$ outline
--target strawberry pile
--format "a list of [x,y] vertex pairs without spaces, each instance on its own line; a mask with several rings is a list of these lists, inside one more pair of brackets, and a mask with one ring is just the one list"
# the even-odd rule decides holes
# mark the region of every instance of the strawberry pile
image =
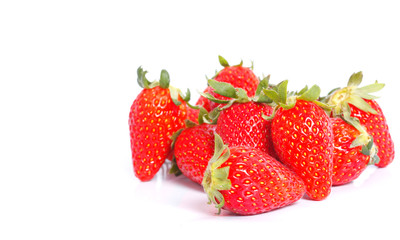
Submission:
[[238,65],[230,66],[226,60],[219,55],[219,60],[223,68],[212,78],[207,80],[207,87],[201,94],[195,105],[190,104],[190,90],[184,94],[178,89],[171,86],[168,71],[162,70],[159,81],[150,82],[145,76],[147,72],[140,67],[137,72],[138,76],[138,83],[143,89],[132,104],[129,117],[129,124],[134,175],[142,181],[150,181],[168,158],[174,162],[169,172],[177,174],[182,174],[198,184],[202,185],[210,203],[213,203],[219,212],[224,209],[240,215],[249,215],[262,213],[289,205],[304,197],[314,200],[324,200],[330,195],[332,186],[342,185],[357,179],[369,164],[382,168],[390,164],[394,158],[394,147],[385,117],[373,94],[383,88],[384,84],[376,82],[359,88],[363,77],[361,71],[351,76],[346,87],[334,89],[326,96],[320,97],[320,88],[316,85],[292,92],[287,90],[288,80],[275,84],[269,84],[269,76],[259,79],[253,72],[252,68],[244,67],[242,62]]

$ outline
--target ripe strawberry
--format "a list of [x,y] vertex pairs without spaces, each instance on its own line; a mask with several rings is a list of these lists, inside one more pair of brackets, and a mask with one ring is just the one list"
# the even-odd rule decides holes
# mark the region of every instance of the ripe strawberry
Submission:
[[[239,65],[231,66],[228,63],[223,57],[219,56],[220,63],[224,68],[219,72],[217,74],[214,78],[215,81],[228,83],[232,85],[236,88],[240,88],[244,89],[249,97],[254,97],[259,83],[259,79],[255,75],[252,70],[252,69],[242,66],[242,61]],[[225,100],[229,100],[229,98],[212,91],[211,94],[214,98]],[[221,104],[220,103],[210,102],[210,110],[212,110]]]
[[216,133],[215,138],[215,152],[212,158],[209,162],[202,183],[203,187],[209,198],[209,203],[214,203],[219,213],[221,208],[225,209],[240,215],[249,215],[262,213],[292,204],[298,200],[304,195],[305,189],[303,181],[296,175],[268,154],[257,149],[250,147],[241,146],[229,148],[223,144],[222,140]]
[[262,117],[263,115],[270,116],[273,111],[272,107],[263,103],[258,103],[251,101],[244,103],[236,103],[221,112],[218,118],[216,132],[220,135],[222,139],[229,147],[238,146],[247,146],[256,148],[267,153],[272,156],[275,156],[275,154],[271,137],[271,120],[266,120]]
[[209,80],[208,83],[214,90],[214,92],[231,100],[219,100],[211,96],[205,95],[206,97],[210,97],[210,100],[219,103],[226,103],[226,105],[217,107],[215,111],[221,111],[217,121],[217,125],[216,132],[220,135],[222,139],[229,147],[238,146],[245,146],[254,147],[268,153],[272,156],[275,157],[272,141],[270,135],[271,121],[263,118],[263,117],[272,115],[273,108],[265,103],[272,101],[263,94],[262,89],[268,87],[269,76],[261,81],[258,86],[254,97],[250,98],[244,89],[236,88],[232,85],[228,83],[218,82],[214,80]]
[[204,123],[203,124],[183,129],[183,130],[176,139],[174,146],[174,154],[176,163],[181,172],[187,177],[193,181],[201,184],[203,178],[204,172],[207,166],[209,160],[213,156],[214,150],[214,134],[216,126],[217,125],[213,125]]
[[332,183],[332,166],[333,138],[332,127],[328,115],[317,105],[315,100],[319,97],[320,89],[315,85],[311,88],[302,90],[300,96],[293,96],[286,100],[286,91],[287,81],[280,83],[277,92],[273,90],[264,90],[264,92],[272,98],[279,105],[272,122],[271,130],[274,147],[279,159],[287,166],[301,177],[306,186],[307,195],[314,200],[323,200],[330,194]]
[[370,93],[378,91],[384,87],[384,84],[376,83],[365,86],[360,88],[358,87],[362,80],[362,72],[359,72],[352,75],[350,78],[347,86],[334,92],[330,97],[328,103],[335,106],[332,112],[332,116],[341,116],[345,118],[356,118],[359,122],[373,138],[374,143],[378,149],[378,154],[380,161],[374,164],[379,167],[385,167],[393,161],[395,153],[394,148],[394,144],[391,137],[386,119],[378,103],[374,100],[375,96],[370,95]]
[[[368,152],[368,143],[372,147],[373,140],[364,135],[365,130],[361,131],[361,132],[351,125],[347,123],[341,118],[331,118],[334,138],[333,163],[333,185],[340,185],[348,183],[359,177],[359,176],[374,159],[373,153]],[[358,140],[362,144],[357,144]],[[364,140],[364,149],[362,145]],[[372,157],[369,156],[372,154]]]
[[[177,90],[169,85],[169,75],[164,69],[161,73],[160,82],[149,82],[145,76],[146,72],[139,66],[138,73],[138,82],[140,86],[144,88],[136,98],[131,107],[129,117],[129,122],[132,156],[133,164],[135,175],[142,181],[146,181],[151,180],[161,167],[171,150],[171,144],[172,140],[170,138],[174,132],[183,127],[187,112],[186,105],[179,96]],[[175,96],[172,99],[171,95]]]

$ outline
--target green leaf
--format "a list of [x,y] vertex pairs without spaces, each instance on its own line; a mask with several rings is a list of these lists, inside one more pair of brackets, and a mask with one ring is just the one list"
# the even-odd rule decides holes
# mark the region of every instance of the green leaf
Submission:
[[217,122],[217,120],[221,110],[219,107],[214,108],[211,112],[207,112],[207,111],[204,107],[200,107],[198,119],[199,125],[204,123],[211,124],[216,124]]
[[237,102],[246,103],[244,102],[249,102],[250,100],[248,96],[246,91],[245,90],[241,88],[237,88],[236,90],[237,98]]
[[307,101],[314,101],[318,99],[321,91],[319,86],[315,85],[314,84],[311,88],[306,91],[300,96],[297,98],[299,99]]
[[354,91],[354,93],[364,99],[366,99],[370,100],[379,98],[379,97],[366,93],[362,92],[358,92],[356,88]]
[[365,142],[363,136],[360,135],[356,137],[353,141],[350,146],[350,148],[352,148],[360,146],[365,146]]
[[214,157],[216,158],[215,160],[220,157],[225,149],[225,146],[221,137],[216,133],[214,135],[215,138],[214,143],[215,143],[214,146],[214,150],[213,159]]
[[367,85],[363,87],[357,88],[355,91],[358,93],[370,93],[379,91],[386,85],[383,83],[378,83],[377,81],[373,84]]
[[376,110],[373,109],[364,99],[360,97],[355,95],[351,95],[348,100],[348,102],[360,109],[360,110],[374,114],[377,114]]
[[287,99],[287,90],[288,80],[286,80],[282,82],[278,85],[278,89],[277,93],[278,91],[279,102],[284,103],[286,103]]
[[291,97],[287,99],[286,103],[280,103],[279,105],[283,108],[287,110],[288,109],[290,109],[294,107],[296,103],[296,99],[297,101],[296,97]]
[[280,102],[279,94],[274,90],[270,89],[264,89],[263,92],[264,94],[275,102],[278,103]]
[[188,119],[185,119],[185,122],[184,120],[186,128],[196,127],[194,126],[198,125],[194,122]]
[[165,70],[164,69],[161,71],[160,80],[160,87],[166,89],[169,87],[170,81],[169,73]]
[[348,87],[353,86],[358,86],[362,81],[363,75],[361,71],[357,73],[353,73],[350,78],[347,85]]
[[215,108],[211,111],[209,113],[210,118],[214,120],[216,120],[219,116],[220,112],[221,114],[221,109],[218,107]]
[[328,104],[320,101],[313,101],[313,103],[314,103],[323,109],[329,111],[331,111],[334,106]]
[[254,97],[253,100],[254,101],[260,103],[265,103],[269,104],[273,102],[274,101],[263,93],[265,92],[261,92],[261,94],[258,94],[260,95]]
[[213,91],[223,96],[231,98],[238,98],[236,90],[231,84],[224,82],[219,82],[215,80],[211,79],[209,79],[208,82],[208,84],[215,90]]
[[371,155],[370,154],[370,152],[367,146],[363,145],[362,148],[361,153],[367,156]]
[[256,93],[255,96],[257,96],[261,94],[263,89],[268,89],[270,76],[269,74],[268,76],[263,78],[259,83],[257,87]]
[[140,66],[137,70],[137,77],[138,75],[137,81],[140,87],[144,88],[148,88],[148,86],[149,86],[151,82],[149,81],[148,80],[145,76],[147,73],[147,71],[144,71],[142,67]]
[[199,112],[198,119],[199,125],[203,124],[205,122],[204,119],[207,121],[208,115],[209,114],[207,110],[202,106],[199,108]]
[[371,138],[367,145],[368,149],[371,149],[372,148],[374,144],[372,135]]
[[209,93],[199,92],[200,95],[206,98],[211,101],[222,104],[225,104],[230,102],[230,100],[226,100],[218,99],[213,96]]
[[178,99],[179,98],[180,90],[174,87],[170,86],[169,87],[171,98],[174,103],[174,104],[178,106],[182,104]]
[[296,95],[300,96],[305,93],[308,89],[308,88],[307,84],[304,88],[299,91]]
[[242,61],[238,64],[233,66],[235,66],[239,67],[240,65],[240,68],[243,64],[243,60],[240,60]]
[[172,160],[172,164],[170,170],[169,169],[169,174],[175,174],[173,175],[178,176],[182,174],[182,173],[178,166],[176,162],[176,160],[175,155]]
[[374,156],[370,158],[370,162],[367,164],[371,165],[378,164],[380,161],[380,159],[378,155],[376,153]]
[[229,170],[230,168],[228,165],[227,167],[219,168],[215,168],[215,169],[212,173],[213,183],[216,189],[221,190],[228,190],[232,187],[228,178],[229,174]]
[[180,95],[183,101],[188,102],[190,101],[191,95],[190,91],[188,88],[185,95],[183,95],[180,91]]
[[220,64],[224,67],[229,67],[230,66],[227,60],[221,56],[220,55],[218,56]]

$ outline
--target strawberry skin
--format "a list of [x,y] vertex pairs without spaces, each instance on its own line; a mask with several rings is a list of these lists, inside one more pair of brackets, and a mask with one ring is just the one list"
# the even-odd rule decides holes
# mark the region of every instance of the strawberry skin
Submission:
[[393,161],[395,153],[394,146],[385,117],[378,103],[374,100],[370,100],[364,99],[378,114],[372,114],[359,109],[353,105],[349,103],[351,111],[351,116],[360,119],[360,124],[365,127],[368,133],[372,135],[374,143],[378,148],[378,154],[380,161],[374,165],[381,167],[385,167]]
[[129,124],[133,164],[135,175],[142,181],[147,181],[151,180],[161,167],[171,150],[171,137],[174,132],[185,126],[184,122],[187,114],[186,104],[184,103],[178,106],[173,103],[170,94],[170,90],[158,86],[148,89],[143,89],[136,98],[131,107],[129,117]]
[[[221,70],[215,78],[216,81],[221,82],[225,82],[230,84],[236,88],[240,88],[244,89],[249,97],[254,97],[259,83],[259,80],[250,68],[239,66],[228,66]],[[229,98],[216,93],[212,91],[209,93],[215,97],[215,98],[223,100],[229,100]],[[210,101],[210,108],[211,110],[220,105],[220,104]]]
[[[217,204],[222,201],[224,204],[222,208],[240,215],[250,215],[259,214],[289,205],[300,199],[305,194],[305,189],[303,181],[296,175],[268,154],[252,147],[239,146],[230,148],[230,157],[217,169],[229,168],[229,173],[226,180],[231,183],[229,189],[219,191],[223,198],[220,198],[215,201]],[[203,185],[207,190],[207,184],[213,180],[207,173]]]
[[287,109],[279,108],[272,122],[271,130],[274,147],[278,157],[282,162],[301,177],[306,186],[307,195],[314,200],[321,200],[326,198],[331,192],[332,180],[332,168],[333,138],[332,127],[328,116],[321,108],[314,103],[298,99],[293,108]]
[[221,112],[218,119],[216,131],[220,136],[225,144],[231,147],[236,146],[247,146],[256,148],[267,153],[272,156],[275,156],[275,154],[271,137],[271,121],[263,119],[262,115],[270,116],[273,111],[272,107],[263,103],[248,102],[244,103],[235,103],[230,107]]
[[359,146],[351,148],[352,143],[360,133],[357,129],[350,125],[340,118],[331,118],[334,139],[333,146],[334,144],[333,157],[333,185],[340,185],[348,183],[358,178],[361,173],[365,170],[368,165],[370,160],[370,156],[365,155],[361,152],[363,147]]
[[175,159],[178,167],[184,175],[193,181],[199,184],[202,182],[205,169],[206,169],[209,160],[213,156],[214,150],[214,134],[216,125],[212,125],[203,123],[203,124],[188,128],[184,129],[177,138],[174,145],[174,149]]
[[199,111],[198,109],[194,109],[189,107],[187,109],[187,119],[197,124],[198,124],[198,119]]

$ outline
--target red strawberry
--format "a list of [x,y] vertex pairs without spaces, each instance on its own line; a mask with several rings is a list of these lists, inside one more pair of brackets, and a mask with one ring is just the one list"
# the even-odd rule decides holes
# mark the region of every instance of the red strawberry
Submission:
[[315,103],[321,90],[315,85],[307,91],[304,90],[300,96],[294,96],[286,100],[286,92],[287,80],[278,86],[278,92],[271,90],[264,90],[264,92],[272,98],[280,106],[276,112],[272,122],[271,130],[274,147],[279,159],[287,166],[301,177],[306,186],[307,195],[314,200],[323,200],[330,194],[332,183],[332,166],[333,138],[332,127],[328,115]]
[[[370,162],[371,157],[370,156],[369,151],[365,151],[360,144],[355,143],[359,138],[361,142],[363,137],[360,131],[340,118],[331,118],[332,125],[334,138],[333,163],[333,185],[340,185],[348,183],[358,178],[360,174],[364,171]],[[374,142],[367,138],[368,134],[365,139],[366,144]],[[359,146],[352,146],[357,145]]]
[[[186,105],[178,95],[177,90],[169,85],[169,75],[164,69],[161,73],[160,82],[149,82],[145,76],[146,72],[139,66],[138,73],[138,82],[140,86],[144,88],[136,98],[131,107],[129,117],[129,122],[132,156],[133,164],[135,175],[142,181],[146,181],[151,180],[161,167],[171,150],[171,144],[172,140],[170,138],[174,132],[183,127],[187,112]],[[178,97],[172,99],[171,94]]]
[[216,133],[215,138],[215,152],[207,167],[202,184],[204,189],[208,196],[210,203],[214,203],[219,211],[223,208],[239,215],[249,215],[262,213],[292,204],[298,200],[304,195],[305,189],[303,181],[296,175],[272,157],[266,153],[254,148],[245,146],[233,147],[229,149],[227,145],[223,145],[222,139]]
[[[252,69],[242,66],[242,61],[239,65],[231,66],[230,67],[228,63],[223,57],[219,56],[220,63],[224,68],[219,72],[217,74],[214,79],[215,81],[228,83],[232,85],[236,88],[240,88],[244,89],[249,97],[254,97],[259,83],[259,79],[255,75],[252,70]],[[222,96],[215,92],[211,92],[212,96],[218,99],[229,100],[229,98],[225,96]],[[210,110],[215,108],[221,104],[210,101]]]
[[378,154],[380,161],[374,164],[379,167],[384,167],[388,165],[393,161],[395,153],[394,148],[394,144],[391,137],[386,119],[378,103],[374,100],[375,96],[370,95],[370,93],[378,91],[384,87],[384,84],[376,83],[365,86],[360,88],[358,87],[362,80],[362,72],[359,72],[352,75],[349,80],[347,87],[338,90],[332,94],[328,103],[335,106],[332,112],[332,116],[341,116],[345,118],[356,118],[359,122],[373,138],[374,143],[378,149]]
[[187,128],[182,131],[177,138],[174,144],[174,150],[175,160],[178,167],[183,174],[184,175],[193,181],[201,184],[203,177],[204,172],[207,166],[209,160],[213,156],[214,150],[214,132],[217,125],[213,125],[204,123],[202,124]]
[[275,155],[271,138],[271,121],[263,119],[262,115],[270,116],[273,111],[272,107],[263,103],[258,103],[250,101],[245,103],[236,103],[221,112],[218,118],[216,132],[220,135],[222,139],[229,147],[238,146],[247,146],[256,148],[267,153],[272,156],[276,156]]
[[209,100],[221,103],[227,103],[226,105],[217,107],[214,111],[221,111],[217,121],[217,127],[216,131],[227,145],[231,147],[236,146],[245,146],[254,147],[268,153],[272,156],[275,156],[273,146],[270,135],[271,135],[270,131],[271,121],[263,118],[263,117],[272,115],[273,108],[265,103],[272,101],[262,93],[262,89],[268,87],[269,76],[261,81],[256,91],[255,95],[252,99],[247,95],[245,90],[240,88],[236,88],[232,85],[228,83],[218,82],[214,80],[209,80],[208,83],[214,90],[214,92],[231,100],[219,100],[211,96]]

